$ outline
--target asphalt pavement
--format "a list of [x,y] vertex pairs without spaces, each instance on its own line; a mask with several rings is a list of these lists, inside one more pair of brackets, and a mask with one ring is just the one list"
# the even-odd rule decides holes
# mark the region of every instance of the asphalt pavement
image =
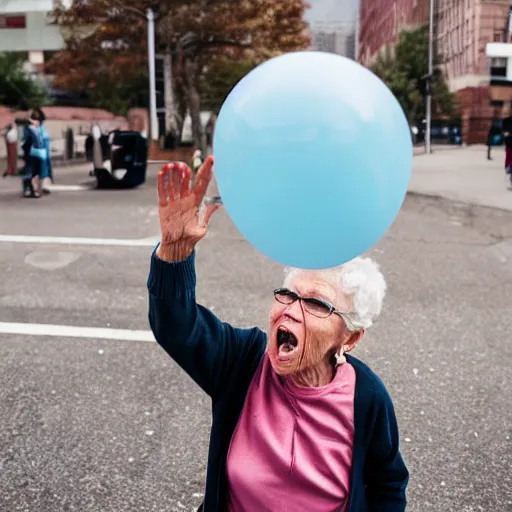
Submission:
[[[0,512],[158,512],[195,510],[202,500],[210,420],[210,401],[148,336],[146,282],[152,246],[159,237],[155,187],[157,166],[152,167],[147,185],[127,192],[89,190],[85,168],[62,169],[56,179],[60,188],[38,201],[19,198],[19,185],[15,179],[0,180],[0,506]],[[390,286],[383,315],[356,351],[383,379],[394,400],[400,427],[402,450],[411,472],[408,509],[412,512],[510,512],[512,508],[512,411],[510,395],[512,378],[512,213],[418,196],[408,197],[394,226],[371,253],[381,264]],[[210,234],[197,248],[198,298],[224,320],[240,326],[266,325],[274,287],[281,285],[282,269],[256,252],[235,229],[222,209],[213,219]]]

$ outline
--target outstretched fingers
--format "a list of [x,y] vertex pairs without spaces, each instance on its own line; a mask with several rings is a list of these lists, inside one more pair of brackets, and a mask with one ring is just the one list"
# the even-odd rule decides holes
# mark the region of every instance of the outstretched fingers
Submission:
[[180,187],[180,196],[185,197],[190,191],[191,174],[191,170],[189,166],[182,162],[178,162],[176,165],[177,172],[179,173]]
[[196,200],[196,206],[199,206],[202,202],[206,193],[209,184],[212,177],[212,172],[214,160],[212,156],[208,156],[199,170],[196,179],[194,187],[194,193]]
[[168,203],[167,187],[167,183],[168,173],[165,167],[158,173],[158,194],[159,206],[163,207],[167,205]]
[[175,201],[187,196],[190,192],[190,187],[191,173],[190,169],[185,163],[179,162],[172,162],[164,166],[158,177],[158,187],[159,205],[164,206],[170,201]]

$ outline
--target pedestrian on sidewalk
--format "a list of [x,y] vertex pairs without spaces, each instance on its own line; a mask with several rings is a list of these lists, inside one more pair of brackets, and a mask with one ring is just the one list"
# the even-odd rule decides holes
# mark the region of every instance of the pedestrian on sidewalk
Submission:
[[[268,335],[258,328],[236,328],[218,319],[212,311],[196,303],[195,246],[207,233],[209,219],[219,206],[210,205],[198,215],[212,175],[213,159],[210,155],[199,171],[194,188],[190,190],[191,170],[184,164],[169,164],[158,176],[158,188],[161,241],[153,253],[148,281],[150,325],[158,343],[211,398],[213,413],[204,501],[199,510],[205,512],[273,511],[310,512],[333,510],[348,512],[376,511],[387,512],[405,512],[408,472],[399,450],[399,433],[392,400],[380,379],[362,362],[349,354],[363,338],[366,331],[379,316],[387,285],[376,263],[368,258],[357,258],[335,269],[316,271],[290,269],[285,275],[283,287],[275,289]],[[247,290],[247,301],[252,300],[251,290]]]
[[500,138],[502,134],[502,130],[499,119],[493,119],[491,126],[488,133],[487,140],[487,159],[492,160],[491,152],[492,150],[492,146],[494,146]]
[[43,165],[47,158],[47,152],[45,144],[43,131],[41,129],[41,117],[39,111],[35,110],[30,113],[29,123],[25,129],[23,148],[25,167],[23,181],[23,193],[24,197],[33,197],[37,198],[41,197],[42,191],[42,177]]
[[507,118],[505,125],[504,135],[505,151],[505,170],[507,182],[507,186],[508,190],[512,190],[512,133],[509,131],[511,126],[510,123],[511,118]]
[[512,147],[510,146],[506,146],[505,151],[505,169],[507,180],[507,188],[508,190],[512,190]]
[[7,168],[3,174],[4,178],[8,176],[15,176],[17,172],[18,146],[18,132],[15,122],[7,126],[3,132],[4,137],[6,146],[7,154]]

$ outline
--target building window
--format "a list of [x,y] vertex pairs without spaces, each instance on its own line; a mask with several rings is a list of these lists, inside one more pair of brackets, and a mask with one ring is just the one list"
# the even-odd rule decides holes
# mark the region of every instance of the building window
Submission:
[[501,32],[495,32],[494,35],[494,42],[502,42],[502,36]]
[[0,18],[0,29],[26,29],[26,19],[24,15],[2,15]]
[[491,61],[490,71],[491,79],[497,79],[506,77],[507,73],[507,66],[508,60],[505,58],[492,58]]
[[506,58],[491,58],[491,67],[496,68],[506,68],[507,66],[508,59]]

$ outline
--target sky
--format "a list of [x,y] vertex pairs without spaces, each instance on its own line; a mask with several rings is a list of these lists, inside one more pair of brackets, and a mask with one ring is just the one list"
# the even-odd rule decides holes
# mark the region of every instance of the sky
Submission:
[[352,21],[356,18],[359,0],[308,0],[308,2],[311,6],[311,8],[307,13],[305,18],[309,21]]

